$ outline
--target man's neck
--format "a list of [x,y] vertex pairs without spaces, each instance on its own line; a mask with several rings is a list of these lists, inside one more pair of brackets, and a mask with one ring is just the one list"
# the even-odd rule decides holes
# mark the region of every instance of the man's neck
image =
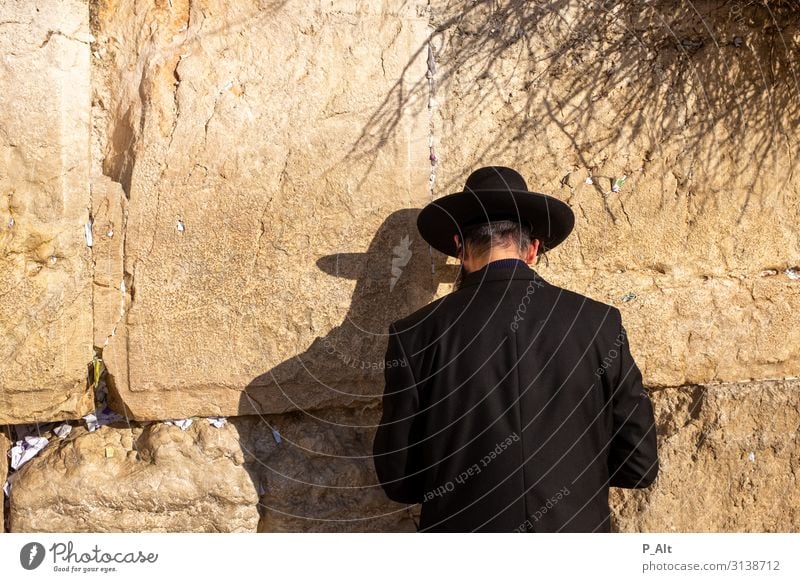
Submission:
[[466,272],[473,272],[481,269],[490,263],[500,260],[509,259],[520,261],[525,263],[524,259],[517,255],[509,253],[498,253],[496,254],[490,254],[487,256],[477,260],[464,263],[464,268]]

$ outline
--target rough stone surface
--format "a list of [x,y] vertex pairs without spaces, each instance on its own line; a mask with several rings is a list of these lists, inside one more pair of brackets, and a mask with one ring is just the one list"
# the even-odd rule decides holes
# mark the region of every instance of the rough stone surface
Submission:
[[297,415],[236,417],[221,428],[212,427],[206,419],[196,419],[187,430],[157,422],[144,426],[106,425],[93,432],[77,426],[64,442],[54,437],[45,449],[16,473],[11,499],[10,527],[12,532],[101,531],[180,531],[203,532],[292,531],[413,531],[414,527],[404,506],[389,501],[378,488],[372,468],[371,443],[378,412],[374,408],[361,414],[332,410],[323,421]]
[[92,259],[83,228],[89,221],[90,202],[88,185],[90,120],[89,30],[87,5],[79,1],[32,3],[23,0],[3,2],[0,8],[0,71],[0,302],[0,424],[76,418],[91,410],[92,403],[86,380],[88,364],[93,357],[91,293]]
[[[415,211],[401,210],[389,214],[378,228],[367,248],[338,256],[326,255],[318,260],[320,287],[341,280],[353,289],[343,295],[334,294],[332,301],[341,299],[336,306],[329,301],[312,305],[306,312],[313,320],[328,317],[337,324],[319,328],[309,346],[300,345],[292,356],[271,367],[265,354],[262,360],[261,371],[240,388],[233,384],[224,392],[210,382],[191,386],[184,384],[166,384],[157,390],[145,392],[126,391],[120,384],[118,370],[128,362],[116,348],[123,346],[125,329],[121,324],[103,355],[112,375],[112,396],[118,409],[126,408],[133,418],[169,418],[178,416],[227,414],[232,406],[238,414],[254,413],[263,410],[286,411],[295,409],[320,410],[333,405],[362,406],[376,401],[383,391],[383,367],[388,327],[397,314],[409,310],[408,303],[422,306],[434,297],[439,281],[452,276],[452,271],[440,260],[433,263],[423,242],[414,231]],[[283,315],[268,316],[276,307],[265,309],[261,316],[253,306],[254,320],[273,326],[275,318]],[[277,346],[274,334],[268,334],[254,340],[260,344]],[[228,360],[233,368],[241,363],[233,353]],[[186,337],[193,345],[202,343],[200,337]],[[397,271],[399,278],[393,279],[393,261],[398,261]],[[195,348],[187,344],[187,354]],[[340,277],[327,274],[339,271]],[[340,309],[344,311],[344,316],[336,315]],[[197,376],[203,380],[198,367]]]
[[[800,373],[797,326],[791,322],[799,284],[783,273],[800,261],[796,229],[798,194],[791,153],[798,116],[785,86],[771,80],[771,94],[759,91],[747,107],[731,108],[756,62],[790,63],[798,48],[759,29],[750,19],[717,12],[714,3],[700,3],[700,17],[670,2],[603,9],[592,5],[497,7],[434,1],[429,15],[437,30],[428,55],[426,8],[342,3],[334,12],[311,3],[263,8],[178,2],[134,13],[121,5],[99,5],[94,19],[98,45],[96,93],[106,100],[96,109],[95,148],[104,155],[104,171],[120,183],[130,199],[124,262],[127,307],[121,319],[116,306],[97,314],[96,329],[116,329],[103,356],[113,376],[116,406],[143,420],[193,414],[245,414],[361,404],[375,396],[387,323],[449,290],[444,257],[427,249],[414,230],[414,209],[430,199],[428,177],[434,170],[433,197],[459,189],[468,171],[483,163],[505,163],[521,169],[532,187],[569,201],[577,215],[576,231],[539,269],[564,287],[622,306],[648,385],[661,386],[793,376]],[[337,253],[349,253],[354,277],[335,277],[319,264]],[[279,38],[270,37],[271,61],[249,59],[280,19]],[[699,17],[710,25],[704,38],[695,32]],[[784,41],[798,30],[793,20],[784,28]],[[393,288],[393,269],[409,255]],[[725,40],[741,34],[746,50]],[[738,334],[719,334],[733,324]],[[345,37],[330,32],[348,26]]]
[[[553,273],[547,280],[618,307],[630,339],[632,352],[642,370],[645,385],[662,387],[720,382],[731,382],[784,377],[800,369],[800,329],[796,310],[800,302],[800,281],[792,280],[784,274],[701,278],[689,276],[676,277],[656,272],[632,270],[607,276],[594,276],[585,271]],[[540,270],[546,279],[549,271],[544,268]]]
[[642,491],[612,489],[611,499],[615,517],[614,526],[620,531],[716,532],[797,532],[800,525],[800,380],[772,382],[757,382],[706,387],[687,387],[659,390],[653,394],[659,428],[660,475],[650,489]]
[[[427,15],[406,3],[342,2],[330,7],[308,2],[269,4],[176,1],[143,7],[140,2],[99,3],[93,15],[101,63],[97,83],[106,85],[104,161],[104,172],[122,185],[129,200],[124,267],[130,301],[123,322],[103,353],[123,403],[140,419],[197,414],[244,414],[255,411],[275,412],[295,408],[274,384],[251,385],[258,377],[311,348],[314,340],[346,320],[353,282],[322,272],[315,261],[338,252],[364,253],[385,220],[396,210],[417,207],[428,201],[427,119],[424,99],[406,103],[401,99],[425,74],[425,53],[417,52],[428,33]],[[301,404],[319,406],[354,400],[354,396],[313,388],[307,376],[299,379]],[[386,331],[393,310],[390,305],[379,319],[359,319],[368,328],[357,341],[367,343]],[[373,392],[362,370],[330,366],[358,392]],[[414,228],[410,218],[390,233],[395,245]],[[373,113],[387,102],[397,102],[390,119],[376,118]],[[380,294],[388,288],[392,254],[382,256],[386,271]],[[287,384],[297,373],[290,363],[279,371]],[[402,308],[424,303],[404,294]],[[250,398],[240,404],[242,391],[250,385]]]
[[[211,427],[205,419],[196,419],[186,431],[159,423],[144,428],[104,427],[93,433],[77,427],[64,443],[56,439],[18,473],[12,491],[11,529],[22,531],[415,531],[407,506],[388,501],[378,489],[369,456],[378,410],[372,408],[359,411],[331,409],[317,419],[298,413],[234,418],[221,429]],[[796,531],[800,518],[800,487],[800,380],[655,389],[652,394],[657,419],[661,470],[656,482],[645,491],[610,489],[615,531]]]
[[265,483],[266,492],[261,499],[261,517],[258,528],[261,532],[284,531],[312,532],[377,531],[411,532],[416,530],[407,506],[387,500],[377,482],[371,457],[374,429],[380,418],[379,410],[372,407],[357,412],[329,409],[315,418],[310,415],[295,413],[272,417],[265,416],[253,427],[254,433],[271,440],[271,429],[276,428],[281,436],[280,453],[269,456],[256,452],[256,458],[264,458],[263,464],[258,462],[258,469]]
[[185,432],[176,426],[159,423],[143,428],[113,428],[106,425],[91,433],[84,427],[76,427],[64,441],[55,438],[33,459],[21,467],[16,474],[11,493],[10,531],[17,532],[98,531],[102,532],[123,531],[251,531],[257,522],[257,495],[245,469],[243,456],[236,444],[236,432],[233,427],[216,429],[203,420]]
[[[436,196],[459,188],[470,169],[485,162],[505,163],[521,170],[531,188],[565,199],[576,211],[576,231],[552,255],[553,268],[567,272],[584,268],[609,277],[618,269],[652,271],[710,277],[751,276],[767,268],[795,266],[800,258],[798,175],[795,168],[800,104],[790,69],[800,53],[800,19],[790,10],[771,16],[763,6],[722,6],[715,0],[688,3],[671,1],[617,3],[611,9],[598,3],[474,3],[468,6],[448,0],[433,1],[432,20],[442,30],[434,37],[438,106],[434,121],[437,152],[443,163],[437,168]],[[618,192],[612,185],[625,176]]]

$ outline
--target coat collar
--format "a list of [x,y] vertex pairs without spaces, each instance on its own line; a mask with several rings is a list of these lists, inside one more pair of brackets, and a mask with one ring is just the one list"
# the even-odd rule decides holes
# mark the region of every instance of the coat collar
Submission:
[[469,286],[476,285],[491,281],[502,280],[537,280],[543,283],[548,283],[533,268],[521,261],[515,265],[509,266],[491,266],[490,268],[491,263],[486,265],[477,271],[465,274],[458,288],[459,290]]

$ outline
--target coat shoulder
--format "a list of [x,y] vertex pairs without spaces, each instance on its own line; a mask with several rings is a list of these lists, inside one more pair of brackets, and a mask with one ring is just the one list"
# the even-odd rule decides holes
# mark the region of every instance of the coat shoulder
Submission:
[[581,305],[584,309],[588,309],[605,312],[608,311],[620,311],[617,307],[613,305],[591,297],[567,288],[558,286],[551,283],[550,286],[555,294],[577,305]]
[[616,306],[563,287],[549,284],[554,297],[555,308],[562,312],[566,311],[578,314],[583,318],[610,327],[618,327],[621,322],[621,311]]
[[[552,308],[564,316],[578,316],[586,322],[617,329],[621,323],[621,313],[618,308],[610,304],[569,289],[547,282],[548,293],[545,300],[552,303]],[[395,320],[391,324],[398,333],[406,332],[424,327],[426,321],[443,320],[451,320],[460,315],[461,311],[467,307],[471,299],[471,294],[466,292],[452,292],[420,308],[408,315]],[[563,316],[562,320],[572,319]]]

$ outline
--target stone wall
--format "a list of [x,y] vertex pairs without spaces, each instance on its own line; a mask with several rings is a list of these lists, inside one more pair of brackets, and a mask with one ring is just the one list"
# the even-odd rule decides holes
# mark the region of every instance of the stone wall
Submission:
[[[376,483],[369,457],[382,389],[387,324],[450,291],[456,267],[421,241],[414,226],[417,210],[436,197],[458,190],[469,171],[487,163],[519,168],[531,187],[566,200],[577,214],[575,232],[537,266],[547,280],[619,307],[656,411],[663,471],[648,491],[612,490],[615,528],[621,531],[797,531],[800,407],[800,244],[796,155],[800,99],[791,68],[800,51],[800,24],[795,13],[739,3],[670,1],[611,3],[285,1],[229,2],[214,0],[46,2],[9,2],[0,7],[0,44],[3,48],[0,198],[0,425],[49,439],[45,449],[10,475],[10,531],[414,531],[414,512],[386,500]],[[81,418],[92,412],[100,428]]]
[[23,423],[38,419],[75,419],[91,411],[92,401],[86,383],[88,362],[92,359],[92,255],[85,232],[90,216],[90,194],[88,186],[90,171],[90,33],[87,6],[78,0],[48,2],[45,11],[24,0],[13,0],[0,5],[0,52],[3,56],[3,74],[0,78],[0,160],[0,321],[0,423]]

